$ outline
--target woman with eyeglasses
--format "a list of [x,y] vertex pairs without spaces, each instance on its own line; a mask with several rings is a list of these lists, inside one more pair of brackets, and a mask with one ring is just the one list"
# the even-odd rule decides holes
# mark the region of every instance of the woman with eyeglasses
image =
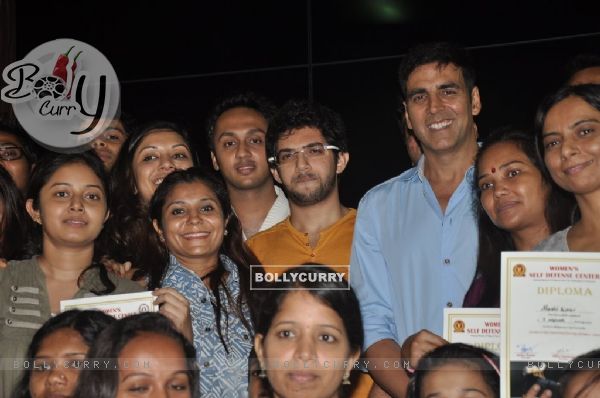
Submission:
[[14,127],[0,121],[0,166],[4,167],[10,174],[20,192],[25,195],[32,167],[35,162],[34,152],[30,149],[28,140],[21,131]]

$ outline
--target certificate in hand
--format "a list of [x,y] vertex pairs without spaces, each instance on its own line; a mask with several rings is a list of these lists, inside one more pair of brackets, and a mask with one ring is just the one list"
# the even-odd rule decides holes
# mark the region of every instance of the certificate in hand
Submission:
[[521,396],[526,386],[522,386],[529,374],[543,375],[551,379],[568,367],[568,361],[577,356],[598,347],[600,340],[600,312],[598,306],[600,295],[600,253],[551,252],[503,252],[501,263],[501,315],[502,337],[501,350],[503,379],[501,396]]
[[150,290],[146,292],[132,293],[128,294],[108,295],[77,299],[66,300],[62,300],[60,304],[61,312],[73,309],[86,310],[98,310],[119,319],[132,315],[144,312],[154,312],[158,311],[158,305],[154,304],[155,297]]
[[486,349],[500,356],[500,309],[496,308],[444,308],[444,329],[443,336],[449,343],[463,343]]

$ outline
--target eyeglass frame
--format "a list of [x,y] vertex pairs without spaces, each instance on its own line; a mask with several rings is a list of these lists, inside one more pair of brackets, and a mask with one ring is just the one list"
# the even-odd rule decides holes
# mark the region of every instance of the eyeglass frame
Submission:
[[[334,145],[324,143],[316,142],[309,144],[303,146],[299,149],[292,150],[290,149],[293,159],[292,161],[295,161],[300,153],[304,154],[305,150],[312,146],[313,147],[319,145],[323,147],[325,151],[332,150],[341,151],[339,147]],[[282,165],[277,160],[278,154],[282,151],[278,151],[275,155],[268,158],[267,160],[270,164],[275,165]]]
[[[14,161],[22,159],[25,155],[25,151],[23,148],[13,144],[14,145],[0,146],[0,161]],[[4,158],[3,153],[7,150],[13,150],[16,149],[19,153],[18,157],[11,159]]]

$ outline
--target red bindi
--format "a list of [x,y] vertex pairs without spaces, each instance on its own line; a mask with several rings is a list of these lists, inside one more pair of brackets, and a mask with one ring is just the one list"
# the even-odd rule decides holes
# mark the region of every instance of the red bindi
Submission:
[[492,167],[491,170],[492,173],[495,173],[496,172],[496,168],[494,167]]

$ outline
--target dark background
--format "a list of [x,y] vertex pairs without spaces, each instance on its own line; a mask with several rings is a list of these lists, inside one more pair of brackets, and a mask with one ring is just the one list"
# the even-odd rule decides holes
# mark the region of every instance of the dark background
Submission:
[[141,121],[164,119],[181,123],[193,133],[197,149],[208,168],[208,152],[204,138],[204,123],[211,107],[219,97],[237,91],[252,90],[262,93],[281,105],[286,99],[312,97],[340,112],[347,125],[350,143],[351,162],[341,181],[342,200],[347,205],[356,206],[361,196],[372,186],[398,174],[409,166],[396,118],[398,90],[396,68],[406,50],[418,42],[436,40],[456,41],[470,48],[476,65],[483,109],[477,121],[482,138],[493,128],[509,124],[528,128],[539,100],[565,80],[564,66],[572,55],[584,52],[600,52],[600,1],[474,1],[379,0],[199,1],[70,1],[45,3],[19,1],[15,3],[16,55],[21,58],[43,42],[59,38],[72,38],[86,42],[103,52],[113,64],[122,83],[123,109]]

